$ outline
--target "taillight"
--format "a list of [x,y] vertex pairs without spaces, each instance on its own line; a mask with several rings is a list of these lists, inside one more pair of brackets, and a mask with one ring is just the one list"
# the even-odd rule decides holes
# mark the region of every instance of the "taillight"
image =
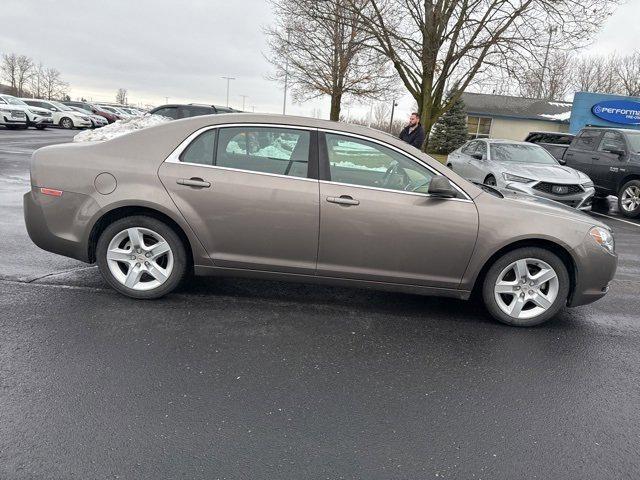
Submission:
[[60,190],[48,188],[41,187],[40,191],[42,194],[51,196],[58,197],[62,196],[63,192],[64,191]]

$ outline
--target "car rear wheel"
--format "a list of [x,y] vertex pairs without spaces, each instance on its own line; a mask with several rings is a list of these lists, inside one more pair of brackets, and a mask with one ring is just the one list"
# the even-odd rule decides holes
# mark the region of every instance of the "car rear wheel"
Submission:
[[186,274],[188,265],[185,247],[182,241],[173,229],[161,221],[147,216],[132,216],[120,219],[109,225],[99,237],[96,249],[97,264],[105,280],[117,291],[132,298],[145,299],[159,298],[173,291],[180,283]]
[[503,323],[515,326],[534,326],[545,322],[557,314],[566,304],[570,289],[570,278],[566,267],[558,256],[547,250],[535,247],[527,247],[512,251],[497,260],[490,268],[485,277],[483,287],[483,298],[486,308],[494,318]]
[[496,186],[497,184],[495,177],[492,175],[488,175],[485,179],[483,183],[486,185],[491,186]]
[[630,218],[635,218],[640,216],[640,180],[631,180],[621,187],[618,197],[618,206],[623,215]]
[[59,124],[62,128],[67,129],[73,129],[74,127],[73,121],[69,118],[67,117],[65,117],[60,120]]

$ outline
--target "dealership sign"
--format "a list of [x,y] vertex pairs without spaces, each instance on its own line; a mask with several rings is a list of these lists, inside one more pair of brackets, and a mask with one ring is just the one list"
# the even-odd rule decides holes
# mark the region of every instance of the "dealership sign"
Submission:
[[613,123],[633,125],[640,125],[640,102],[625,100],[612,100],[597,103],[592,108],[592,113],[598,117]]

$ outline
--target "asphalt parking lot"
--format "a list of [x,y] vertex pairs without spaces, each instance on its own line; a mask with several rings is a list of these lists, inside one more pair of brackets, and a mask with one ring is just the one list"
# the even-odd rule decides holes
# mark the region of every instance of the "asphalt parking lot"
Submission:
[[609,295],[597,303],[564,311],[554,320],[538,328],[516,329],[494,323],[477,304],[410,295],[250,280],[197,279],[163,300],[146,302],[127,299],[106,288],[95,267],[40,251],[27,237],[22,216],[22,195],[28,188],[28,165],[31,152],[42,146],[71,140],[72,132],[53,130],[0,131],[0,420],[0,479],[166,478],[399,479],[445,478],[638,479],[640,472],[640,222],[619,218],[611,201],[598,203],[593,214],[613,228],[621,261]]

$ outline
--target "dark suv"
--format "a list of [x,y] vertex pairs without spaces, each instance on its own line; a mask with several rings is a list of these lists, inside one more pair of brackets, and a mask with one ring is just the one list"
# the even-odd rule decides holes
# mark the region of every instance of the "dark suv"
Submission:
[[524,141],[527,142],[537,144],[541,146],[551,153],[556,159],[561,160],[564,154],[574,137],[574,135],[567,133],[536,131],[538,132],[530,132]]
[[152,109],[149,113],[163,116],[174,119],[178,119],[206,115],[238,112],[240,111],[228,107],[224,107],[213,105],[189,104],[166,104]]
[[640,130],[594,127],[588,127],[581,130],[575,138],[565,153],[562,162],[571,167],[586,173],[594,182],[597,196],[614,195],[618,197],[619,209],[624,216],[635,218],[640,216]]

